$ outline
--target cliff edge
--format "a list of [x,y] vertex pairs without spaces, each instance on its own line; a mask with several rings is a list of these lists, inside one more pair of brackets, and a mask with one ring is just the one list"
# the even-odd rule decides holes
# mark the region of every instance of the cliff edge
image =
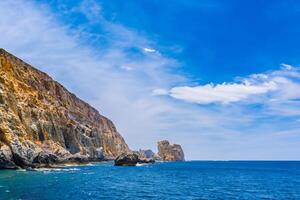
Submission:
[[130,151],[124,140],[117,130],[113,123],[88,104],[75,96],[45,73],[38,70],[2,49],[0,49],[0,168],[20,168],[46,166],[55,163],[92,161],[115,157],[122,153]]

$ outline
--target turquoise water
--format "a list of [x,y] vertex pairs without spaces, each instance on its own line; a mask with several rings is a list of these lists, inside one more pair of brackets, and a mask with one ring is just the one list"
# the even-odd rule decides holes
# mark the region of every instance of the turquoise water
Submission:
[[38,200],[64,200],[69,199],[78,200],[91,199],[89,200],[108,199],[300,199],[300,162],[216,162],[194,161],[192,162],[181,162],[159,163],[153,165],[149,165],[134,167],[115,167],[110,163],[98,163],[91,166],[73,166],[54,171],[22,171],[4,170],[0,171],[0,200],[13,199]]

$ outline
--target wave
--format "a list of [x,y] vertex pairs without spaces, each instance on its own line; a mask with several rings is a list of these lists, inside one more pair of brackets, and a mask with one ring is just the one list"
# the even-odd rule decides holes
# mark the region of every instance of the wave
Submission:
[[26,170],[24,171],[30,171],[41,172],[45,172],[60,171],[78,171],[81,169],[77,168],[68,168],[61,167],[57,168],[41,168]]

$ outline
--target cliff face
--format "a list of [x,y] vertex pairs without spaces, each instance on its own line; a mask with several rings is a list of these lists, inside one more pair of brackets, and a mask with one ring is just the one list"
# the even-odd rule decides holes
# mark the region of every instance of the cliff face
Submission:
[[180,145],[176,144],[170,144],[169,141],[165,140],[158,142],[158,156],[164,161],[184,161],[184,153]]
[[130,151],[122,136],[118,133],[113,123],[108,119],[103,116],[95,109],[69,92],[61,85],[46,74],[30,66],[2,49],[0,49],[0,168],[10,168],[32,166],[39,164],[46,164],[59,162],[76,161],[86,161],[102,159],[103,157],[115,157],[121,153]]

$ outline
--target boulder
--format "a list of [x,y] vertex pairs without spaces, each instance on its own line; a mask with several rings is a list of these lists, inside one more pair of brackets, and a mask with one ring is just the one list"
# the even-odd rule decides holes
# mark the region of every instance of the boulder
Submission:
[[117,157],[114,162],[115,166],[137,166],[135,165],[139,162],[139,158],[137,154],[135,153],[123,153]]
[[35,158],[41,151],[41,149],[34,145],[33,144],[32,142],[27,140],[22,142],[16,138],[12,140],[10,144],[10,148],[12,153],[12,159],[15,164],[19,167],[24,168],[34,168],[35,166],[32,162],[33,158]]

